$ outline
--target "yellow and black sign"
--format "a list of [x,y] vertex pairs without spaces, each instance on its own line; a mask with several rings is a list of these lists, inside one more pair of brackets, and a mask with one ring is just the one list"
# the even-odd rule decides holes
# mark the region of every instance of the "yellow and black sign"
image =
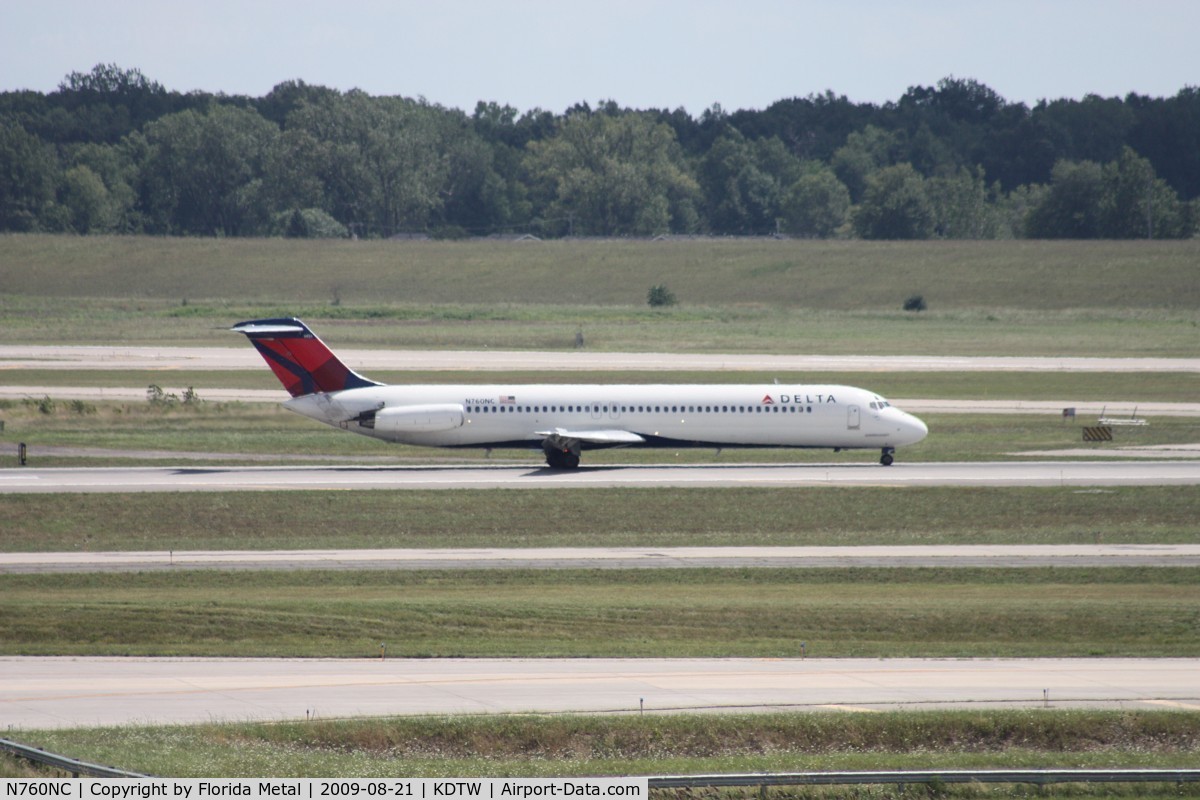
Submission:
[[1101,442],[1113,440],[1112,432],[1112,428],[1108,426],[1098,426],[1094,427],[1083,427],[1083,441],[1088,442]]

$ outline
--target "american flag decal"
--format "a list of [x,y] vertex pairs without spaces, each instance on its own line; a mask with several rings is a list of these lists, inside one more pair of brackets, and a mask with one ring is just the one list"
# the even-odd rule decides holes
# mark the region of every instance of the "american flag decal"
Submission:
[[507,395],[502,395],[499,399],[499,404],[515,404],[516,400],[515,396]]

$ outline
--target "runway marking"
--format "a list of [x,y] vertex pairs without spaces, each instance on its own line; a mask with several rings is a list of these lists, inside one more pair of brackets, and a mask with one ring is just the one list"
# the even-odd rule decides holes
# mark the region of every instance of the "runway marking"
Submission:
[[824,704],[815,706],[817,708],[823,708],[833,710],[862,713],[882,713],[881,709],[841,704]]
[[1186,703],[1178,701],[1166,700],[1146,700],[1145,703],[1152,705],[1164,706],[1173,708],[1177,708],[1191,710],[1200,710],[1200,704],[1196,703]]

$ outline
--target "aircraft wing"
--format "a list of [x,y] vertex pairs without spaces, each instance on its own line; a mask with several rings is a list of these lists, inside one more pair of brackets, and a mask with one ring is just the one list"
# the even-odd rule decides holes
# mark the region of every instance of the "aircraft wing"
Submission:
[[584,443],[604,445],[638,444],[646,441],[641,435],[632,432],[618,429],[602,430],[571,430],[559,428],[549,431],[537,431],[536,435],[560,441],[576,441]]

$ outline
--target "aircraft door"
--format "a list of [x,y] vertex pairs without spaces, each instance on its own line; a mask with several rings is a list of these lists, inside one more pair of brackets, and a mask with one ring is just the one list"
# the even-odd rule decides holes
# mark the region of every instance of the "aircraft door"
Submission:
[[860,429],[861,421],[861,413],[859,405],[850,405],[848,408],[848,430],[856,430]]
[[591,405],[591,415],[593,419],[600,420],[606,417],[610,419],[615,420],[620,417],[620,411],[619,404],[612,402],[608,402],[594,401]]

